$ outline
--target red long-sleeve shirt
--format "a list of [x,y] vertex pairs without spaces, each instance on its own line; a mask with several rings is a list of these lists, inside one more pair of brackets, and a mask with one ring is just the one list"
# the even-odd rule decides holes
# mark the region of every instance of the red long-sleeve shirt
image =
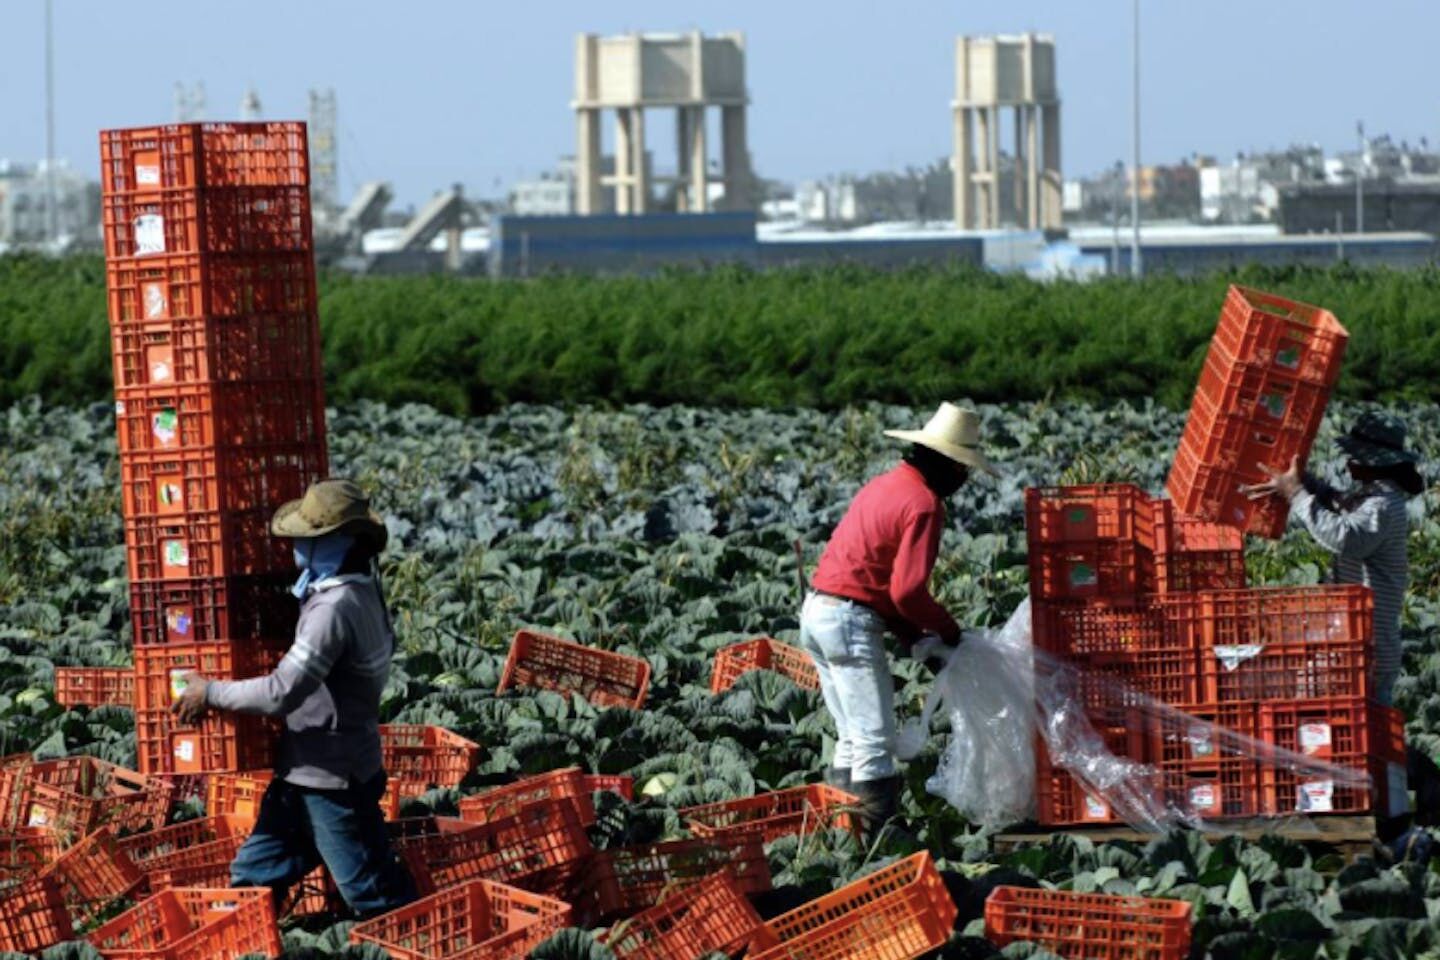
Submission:
[[826,546],[811,582],[813,589],[863,602],[880,614],[902,639],[911,640],[923,632],[934,632],[951,645],[959,640],[959,627],[949,613],[929,594],[928,581],[937,557],[945,516],[943,501],[927,486],[920,471],[906,462],[870,481],[857,494]]

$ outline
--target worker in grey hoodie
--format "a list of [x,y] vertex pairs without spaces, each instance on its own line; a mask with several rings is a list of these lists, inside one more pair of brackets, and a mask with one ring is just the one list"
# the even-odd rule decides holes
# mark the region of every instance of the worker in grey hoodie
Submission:
[[362,918],[389,911],[416,898],[412,878],[391,850],[380,803],[387,787],[379,733],[379,703],[388,678],[395,642],[374,562],[388,540],[384,522],[370,510],[369,498],[358,485],[345,479],[315,483],[302,499],[282,505],[272,520],[271,533],[293,539],[299,577],[293,591],[302,605],[293,643],[273,672],[260,678],[232,681],[190,675],[173,708],[183,721],[192,722],[211,709],[285,718],[275,775],[263,798],[256,825],[231,865],[232,886],[270,886],[279,904],[296,883],[323,861],[351,910]]

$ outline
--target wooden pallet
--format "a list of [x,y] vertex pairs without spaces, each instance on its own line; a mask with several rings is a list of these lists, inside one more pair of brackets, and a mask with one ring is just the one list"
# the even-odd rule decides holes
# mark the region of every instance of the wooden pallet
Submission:
[[[1253,841],[1267,835],[1277,835],[1300,841],[1322,843],[1335,847],[1348,857],[1371,853],[1376,836],[1374,819],[1370,816],[1291,816],[1268,823],[1261,821],[1245,821],[1228,828],[1221,822],[1216,828],[1202,832],[1207,839],[1219,839],[1235,835]],[[1155,834],[1147,833],[1122,825],[1074,825],[1053,828],[1033,827],[1012,830],[996,834],[992,839],[994,851],[1003,854],[1023,846],[1045,843],[1057,835],[1083,836],[1096,843],[1118,840],[1125,840],[1143,843],[1155,839]]]

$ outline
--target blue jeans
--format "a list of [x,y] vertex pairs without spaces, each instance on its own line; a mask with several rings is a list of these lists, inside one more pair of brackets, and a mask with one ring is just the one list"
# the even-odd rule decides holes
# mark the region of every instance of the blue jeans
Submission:
[[832,766],[849,769],[852,781],[863,782],[886,778],[896,774],[894,684],[884,644],[887,626],[880,616],[864,604],[811,592],[804,601],[800,621],[800,644],[815,661],[824,702],[835,724],[837,737]]
[[383,771],[366,783],[354,783],[346,790],[321,790],[297,786],[277,777],[265,791],[254,830],[241,847],[231,865],[231,885],[237,887],[271,887],[278,906],[295,884],[323,861],[352,912],[363,918],[392,910],[416,899],[415,887],[408,871],[390,849],[387,828],[378,803],[384,795],[387,777]]

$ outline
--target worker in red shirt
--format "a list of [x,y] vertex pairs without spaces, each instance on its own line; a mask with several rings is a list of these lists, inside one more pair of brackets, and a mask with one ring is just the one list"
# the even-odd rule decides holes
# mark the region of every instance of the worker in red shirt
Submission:
[[947,654],[959,642],[960,630],[954,618],[929,594],[928,582],[936,560],[945,522],[944,500],[964,486],[972,468],[999,475],[979,448],[979,416],[945,402],[921,431],[886,431],[886,435],[912,443],[901,464],[868,482],[856,495],[823,552],[802,609],[799,641],[816,662],[824,702],[835,723],[837,738],[826,780],[859,796],[867,829],[877,829],[897,813],[901,783],[894,754],[895,733],[894,686],[883,639],[889,631],[908,644],[917,660]]

